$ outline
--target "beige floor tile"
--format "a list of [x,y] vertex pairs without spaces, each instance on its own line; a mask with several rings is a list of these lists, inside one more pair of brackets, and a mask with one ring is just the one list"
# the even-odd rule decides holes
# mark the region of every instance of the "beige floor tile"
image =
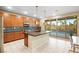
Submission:
[[67,53],[70,48],[70,42],[69,41],[65,41],[66,39],[61,40],[61,38],[57,38],[51,37],[49,38],[49,42],[40,47],[33,51],[29,50],[28,48],[24,46],[24,40],[23,39],[21,40],[16,41],[4,44],[4,47],[5,53]]

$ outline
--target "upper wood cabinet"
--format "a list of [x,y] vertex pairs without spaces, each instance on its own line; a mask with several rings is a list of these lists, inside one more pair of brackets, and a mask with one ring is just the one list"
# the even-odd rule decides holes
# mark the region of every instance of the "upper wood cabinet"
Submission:
[[3,14],[4,13],[0,12],[0,16],[3,16]]
[[6,27],[12,27],[12,24],[11,15],[10,15],[6,13],[4,13],[3,16],[3,22],[4,22],[3,26]]
[[3,15],[4,21],[3,21],[4,23],[4,27],[22,27],[23,25],[24,19],[26,18],[22,17],[16,17],[16,15],[4,13]]
[[29,19],[29,17],[25,17],[24,22],[25,23],[27,23]]
[[26,18],[22,17],[18,17],[20,18],[17,18],[17,24],[19,27],[23,27],[24,19]]
[[17,17],[17,15],[8,13],[4,13],[0,12],[0,16],[3,16],[3,20],[4,18],[3,23],[4,21],[3,26],[6,27],[23,27],[23,23],[29,23],[31,25],[38,25],[39,27],[40,23],[40,20],[36,19],[37,18],[25,17],[23,16]]
[[35,18],[26,17],[26,20],[25,18],[24,23],[29,23],[31,25],[36,25],[40,26],[40,20]]
[[10,18],[11,16],[12,23],[12,27],[16,26],[17,22],[16,24],[16,15],[11,15]]

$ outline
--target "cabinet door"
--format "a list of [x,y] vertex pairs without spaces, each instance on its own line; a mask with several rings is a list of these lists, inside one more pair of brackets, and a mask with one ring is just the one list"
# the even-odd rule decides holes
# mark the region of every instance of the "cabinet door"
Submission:
[[28,19],[30,18],[27,17],[23,19],[25,20],[23,21],[24,23],[28,22]]
[[14,27],[18,27],[18,20],[16,16],[14,16],[16,15],[12,16],[13,21],[12,22]]
[[20,39],[24,38],[24,32],[22,31],[20,32],[19,33],[19,37]]
[[8,37],[6,38],[8,38],[8,42],[9,42],[13,41],[14,38],[13,33],[8,33]]
[[4,14],[4,22],[3,20],[4,24],[3,23],[4,27],[12,27],[12,24],[11,15],[7,14],[8,15]]
[[16,26],[16,21],[17,23],[16,19],[16,15],[11,15],[12,25],[12,27]]
[[28,23],[29,21],[30,25],[33,25],[33,19],[31,18],[29,18]]
[[28,17],[24,18],[23,24],[24,23],[29,23],[30,19],[31,18]]
[[23,17],[18,17],[20,18],[17,18],[18,25],[19,27],[23,27],[23,23],[24,19]]
[[3,40],[4,38],[4,43],[8,42],[7,41],[7,35],[8,34],[4,33],[4,37]]
[[13,34],[11,33],[4,33],[4,43],[11,42],[14,38]]
[[14,35],[14,40],[18,40],[19,38],[19,32],[15,32]]
[[24,36],[24,35],[22,31],[20,32],[14,32],[8,33],[4,33],[4,43],[5,43],[18,40],[25,37]]
[[3,16],[3,14],[4,13],[0,12],[0,16]]

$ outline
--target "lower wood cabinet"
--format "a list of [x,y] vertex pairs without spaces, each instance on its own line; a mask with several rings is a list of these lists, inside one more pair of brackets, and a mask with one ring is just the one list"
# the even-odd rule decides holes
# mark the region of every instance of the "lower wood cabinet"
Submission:
[[20,33],[19,31],[19,35],[20,37],[18,38],[24,38],[24,32],[22,30]]
[[16,40],[20,39],[19,32],[14,32],[14,39]]
[[13,34],[14,33],[4,33],[4,43],[6,43],[12,41],[14,37]]
[[4,33],[4,43],[13,42],[11,41],[19,40],[24,38],[24,34],[23,31],[19,31],[21,32],[12,32]]

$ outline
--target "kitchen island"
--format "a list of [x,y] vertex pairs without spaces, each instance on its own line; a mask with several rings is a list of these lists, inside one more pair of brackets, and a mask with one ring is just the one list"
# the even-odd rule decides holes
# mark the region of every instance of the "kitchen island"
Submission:
[[[33,50],[37,49],[38,48],[47,43],[48,43],[49,38],[49,34],[45,32],[29,32],[28,35],[28,40],[25,41],[28,41],[28,49]],[[26,33],[27,35],[27,32]]]

